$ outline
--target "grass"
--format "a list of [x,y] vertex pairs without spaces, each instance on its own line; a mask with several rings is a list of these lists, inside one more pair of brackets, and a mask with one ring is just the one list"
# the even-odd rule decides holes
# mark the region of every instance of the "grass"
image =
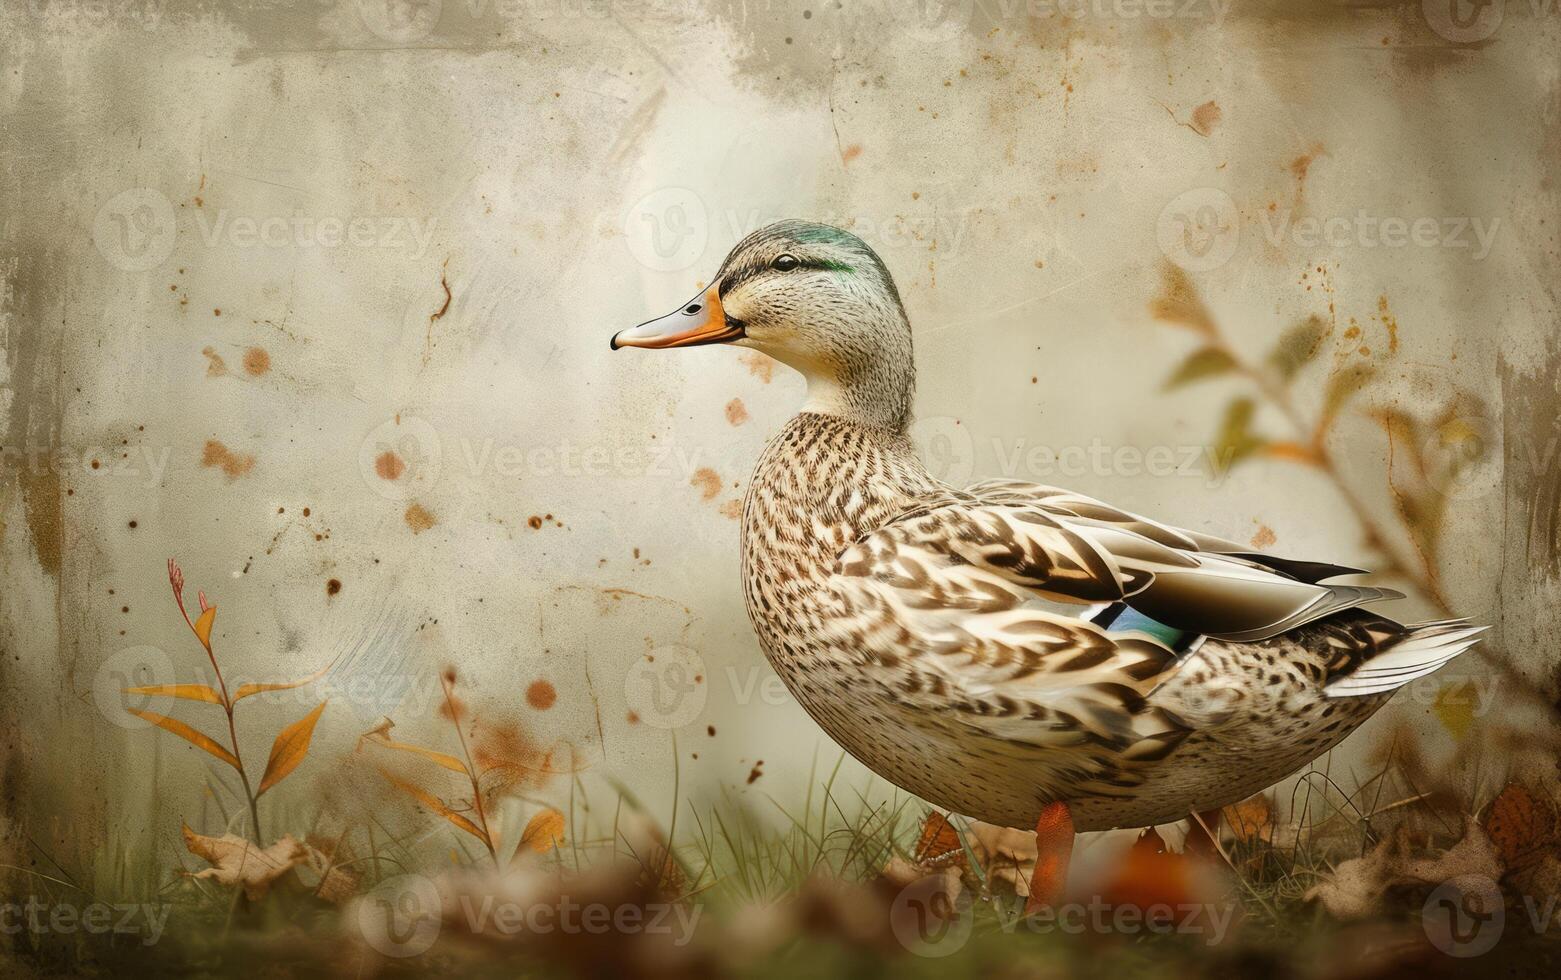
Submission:
[[[640,882],[667,903],[704,914],[696,940],[699,972],[758,976],[839,975],[976,976],[1000,970],[1007,975],[1175,976],[1261,969],[1312,976],[1302,962],[1337,962],[1340,949],[1381,957],[1385,935],[1401,943],[1419,935],[1417,904],[1370,934],[1332,923],[1301,898],[1339,862],[1371,847],[1388,816],[1438,823],[1424,796],[1396,796],[1403,775],[1385,769],[1348,796],[1322,771],[1309,774],[1294,786],[1305,820],[1288,842],[1277,825],[1226,843],[1219,860],[1228,865],[1226,887],[1211,900],[1235,906],[1233,931],[1216,944],[1210,932],[1162,935],[1136,930],[1070,933],[1023,918],[1015,898],[994,890],[963,825],[955,823],[969,867],[968,937],[948,956],[912,956],[888,924],[897,893],[879,878],[892,856],[912,853],[928,809],[902,794],[885,799],[870,784],[842,786],[841,760],[819,773],[816,760],[806,796],[791,807],[766,795],[724,793],[709,801],[679,799],[674,811],[655,820],[623,786],[589,789],[577,773],[570,776],[566,842],[538,859],[531,873],[586,890],[596,870],[627,859],[653,876]],[[404,961],[379,957],[355,940],[353,911],[340,910],[311,894],[318,876],[302,871],[260,901],[180,872],[202,865],[179,847],[179,866],[166,866],[114,838],[100,848],[102,867],[68,870],[34,847],[34,868],[0,868],[11,901],[152,903],[169,906],[166,933],[150,946],[138,935],[22,931],[3,936],[8,972],[24,975],[268,972],[305,976],[363,975],[368,972],[543,976],[593,972],[592,963],[550,946],[522,943],[506,948],[442,937],[430,951]],[[400,824],[371,808],[352,827],[331,825],[324,813],[273,812],[272,823],[295,830],[328,831],[353,845],[343,865],[361,875],[364,891],[405,873],[491,875],[492,857],[442,820],[427,818]],[[1553,957],[1557,943],[1516,932],[1481,964]],[[600,942],[626,946],[619,972],[660,975],[654,964],[635,967],[628,941],[615,935]],[[1425,970],[1423,942],[1392,962]]]

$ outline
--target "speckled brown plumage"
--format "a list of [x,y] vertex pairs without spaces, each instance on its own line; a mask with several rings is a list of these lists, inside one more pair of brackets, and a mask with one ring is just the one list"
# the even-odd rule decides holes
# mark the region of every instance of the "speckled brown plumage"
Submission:
[[[765,448],[746,491],[741,528],[743,590],[764,653],[799,702],[830,736],[874,772],[937,805],[990,822],[1028,828],[1046,804],[1066,801],[1079,830],[1160,823],[1239,800],[1289,774],[1332,747],[1380,707],[1397,687],[1442,665],[1473,643],[1479,630],[1460,621],[1406,627],[1358,607],[1397,592],[1329,582],[1356,569],[1266,556],[1217,537],[1164,525],[1062,489],[1001,480],[955,490],[930,477],[906,436],[914,379],[910,330],[887,270],[860,239],[835,229],[788,221],[756,233],[733,250],[714,283],[729,333],[801,370],[809,379],[809,403]],[[653,323],[622,342],[663,346]]]

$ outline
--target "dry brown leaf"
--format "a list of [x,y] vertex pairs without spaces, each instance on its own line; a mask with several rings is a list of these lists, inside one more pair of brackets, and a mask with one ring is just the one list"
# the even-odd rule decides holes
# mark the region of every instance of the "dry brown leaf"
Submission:
[[556,809],[546,808],[533,816],[528,822],[522,833],[519,849],[542,853],[554,848],[564,840],[565,820],[562,814]]
[[1402,825],[1364,857],[1343,862],[1336,869],[1333,878],[1309,890],[1304,897],[1306,901],[1318,900],[1333,918],[1348,921],[1372,916],[1384,910],[1386,896],[1392,888],[1407,885],[1437,884],[1466,875],[1478,875],[1495,882],[1503,871],[1498,850],[1479,825],[1470,821],[1462,839],[1451,848],[1434,857],[1414,857],[1412,832]]
[[1483,820],[1484,829],[1500,853],[1503,863],[1509,868],[1521,867],[1538,860],[1557,839],[1557,822],[1555,810],[1548,800],[1536,796],[1520,784],[1508,784],[1491,804]]
[[322,701],[316,708],[303,718],[285,727],[278,735],[271,750],[266,769],[256,795],[261,795],[288,775],[301,763],[307,754],[315,726],[327,703]]
[[223,703],[220,694],[207,684],[167,684],[124,688],[123,693],[143,695],[150,697],[169,697],[221,705]]
[[392,785],[411,796],[425,807],[442,817],[460,829],[475,837],[487,846],[491,847],[491,843],[486,832],[474,822],[422,788],[381,768],[380,772]]
[[1269,837],[1272,826],[1272,804],[1266,796],[1260,794],[1223,808],[1222,813],[1225,825],[1229,827],[1235,839],[1243,843],[1265,840]]
[[209,737],[183,722],[166,716],[134,708],[126,708],[128,712],[182,738],[228,764],[236,769],[240,768],[239,760],[231,752]]
[[239,686],[233,696],[234,702],[255,694],[274,691],[294,689],[308,684],[322,677],[330,669],[329,664],[315,673],[297,681],[270,683],[266,682],[254,683],[246,683]]
[[969,825],[969,843],[976,860],[984,871],[988,886],[994,893],[1010,892],[1018,897],[1027,898],[1037,856],[1036,838],[1035,833],[972,820]]
[[941,863],[951,860],[963,861],[963,847],[958,833],[943,814],[934,812],[928,814],[924,821],[917,844],[912,852],[912,860],[918,865],[926,865],[936,862]]
[[195,873],[191,877],[214,880],[225,886],[241,886],[247,898],[257,900],[265,896],[274,882],[297,865],[308,860],[308,850],[289,834],[263,850],[253,842],[231,834],[215,837],[200,835],[184,825],[183,834],[187,850],[209,862],[214,866]]
[[305,844],[308,866],[321,878],[314,888],[314,895],[333,904],[340,904],[359,892],[360,880],[358,873],[345,864],[346,858],[345,850],[338,841],[324,839],[311,835],[306,838]]
[[205,608],[193,625],[194,633],[209,653],[211,649],[211,634],[217,609],[214,605]]

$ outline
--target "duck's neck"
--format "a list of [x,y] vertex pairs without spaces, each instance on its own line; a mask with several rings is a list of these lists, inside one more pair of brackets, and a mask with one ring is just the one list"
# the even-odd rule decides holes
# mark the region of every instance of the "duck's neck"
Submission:
[[794,364],[807,378],[808,392],[803,411],[836,416],[866,427],[885,430],[894,435],[904,434],[911,421],[915,383],[914,358],[909,329],[902,319],[900,329],[879,334],[872,349],[838,351],[838,362],[827,365]]

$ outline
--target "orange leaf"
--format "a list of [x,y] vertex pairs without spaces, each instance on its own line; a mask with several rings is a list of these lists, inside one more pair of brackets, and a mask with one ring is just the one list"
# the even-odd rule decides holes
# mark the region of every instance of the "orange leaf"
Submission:
[[1260,794],[1223,808],[1222,813],[1236,840],[1245,843],[1267,839],[1272,825],[1272,805],[1266,796]]
[[457,827],[465,831],[491,847],[488,835],[478,826],[465,816],[457,812],[436,797],[414,784],[398,777],[381,768],[382,775],[396,787],[411,796],[423,805],[444,818]]
[[239,686],[233,696],[234,702],[255,694],[273,691],[294,689],[308,684],[322,677],[329,670],[331,663],[317,672],[299,680],[288,682],[268,682],[246,683]]
[[564,840],[565,822],[563,815],[557,809],[547,808],[533,816],[528,822],[522,833],[520,848],[542,853],[554,848]]
[[926,817],[917,844],[912,852],[913,860],[918,864],[926,864],[953,855],[963,860],[963,848],[959,835],[943,814],[933,812]]
[[1493,801],[1485,817],[1484,830],[1499,850],[1505,865],[1510,868],[1525,865],[1538,858],[1557,837],[1556,814],[1548,800],[1537,798],[1521,784],[1511,783]]
[[164,696],[217,704],[223,703],[218,692],[207,684],[167,684],[125,688],[123,693],[157,697]]
[[155,713],[127,707],[128,712],[172,733],[184,739],[237,769],[241,768],[239,762],[231,752],[209,737],[181,721]]
[[197,637],[209,653],[211,649],[210,638],[216,613],[216,606],[210,606],[204,610],[192,626]]
[[305,758],[311,741],[314,728],[327,703],[322,702],[304,718],[289,725],[280,732],[273,744],[266,768],[256,795],[261,795],[292,772]]
[[461,760],[451,755],[411,744],[394,741],[374,733],[363,736],[366,741],[386,748],[415,754],[431,760],[443,767],[467,776],[471,775]]

